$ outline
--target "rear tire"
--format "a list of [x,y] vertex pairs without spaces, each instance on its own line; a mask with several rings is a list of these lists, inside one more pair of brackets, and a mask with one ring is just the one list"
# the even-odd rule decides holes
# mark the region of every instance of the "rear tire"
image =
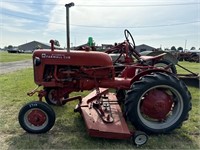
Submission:
[[120,89],[118,90],[116,90],[116,95],[118,102],[120,105],[123,104],[124,104],[126,95],[126,90]]
[[[127,96],[125,102],[126,114],[131,123],[135,126],[137,130],[143,131],[147,133],[168,133],[173,130],[181,126],[184,120],[188,119],[188,113],[191,109],[191,95],[183,82],[175,77],[167,74],[161,73],[156,73],[144,76],[140,80],[133,83],[130,89],[127,93]],[[162,115],[162,108],[166,107],[161,103],[169,103],[164,100],[160,102],[159,99],[163,99],[159,93],[163,93],[163,95],[171,100],[169,112],[166,113],[164,117],[160,118],[155,118],[159,116],[157,116],[156,111],[160,111]],[[150,107],[146,108],[147,112],[152,112],[147,108],[151,108],[155,109],[154,114],[146,113],[145,115],[145,108],[144,104],[149,101],[152,101],[153,104],[150,103]],[[150,92],[155,90],[159,91],[157,97],[158,103],[154,102],[154,95],[150,98]],[[159,108],[159,103],[164,107]],[[156,116],[153,119],[152,116]]]
[[164,68],[171,64],[171,67],[167,70],[170,72],[174,74],[177,74],[177,71],[175,66],[172,62],[172,65],[171,62],[167,60],[161,60],[157,62],[156,62],[154,66],[160,68]]

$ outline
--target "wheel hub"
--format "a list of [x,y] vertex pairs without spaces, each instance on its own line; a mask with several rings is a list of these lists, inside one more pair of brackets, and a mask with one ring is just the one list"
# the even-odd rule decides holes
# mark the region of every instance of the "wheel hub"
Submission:
[[51,90],[49,97],[53,104],[54,102],[56,105],[57,101],[56,102],[57,95],[55,90],[53,90],[52,92]]
[[144,98],[141,106],[141,110],[144,114],[145,115],[151,118],[156,119],[162,120],[166,118],[167,114],[171,111],[172,105],[173,104],[172,97],[164,91],[155,89],[150,91],[144,96]]
[[35,126],[40,126],[44,124],[46,120],[46,115],[44,114],[45,113],[40,110],[32,110],[28,116],[28,121]]

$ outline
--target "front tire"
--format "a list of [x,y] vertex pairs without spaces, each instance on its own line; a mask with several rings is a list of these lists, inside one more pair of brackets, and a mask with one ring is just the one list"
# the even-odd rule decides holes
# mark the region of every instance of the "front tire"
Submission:
[[37,101],[33,102],[31,102],[22,107],[19,113],[18,118],[20,124],[23,129],[29,133],[36,133],[34,134],[44,133],[50,130],[53,126],[55,122],[55,113],[53,109],[50,106],[43,102]]
[[188,113],[191,108],[191,96],[187,88],[183,82],[175,77],[167,74],[161,73],[156,73],[144,76],[143,76],[140,81],[136,81],[136,82],[132,84],[131,88],[128,92],[125,102],[126,114],[128,118],[135,127],[139,130],[143,131],[147,133],[168,133],[173,130],[181,126],[182,122],[188,118]]

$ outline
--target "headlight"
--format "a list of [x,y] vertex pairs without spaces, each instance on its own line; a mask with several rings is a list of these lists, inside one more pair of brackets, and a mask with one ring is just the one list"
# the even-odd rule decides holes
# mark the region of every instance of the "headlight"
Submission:
[[35,57],[34,60],[34,64],[35,66],[39,66],[41,63],[41,61],[39,57]]

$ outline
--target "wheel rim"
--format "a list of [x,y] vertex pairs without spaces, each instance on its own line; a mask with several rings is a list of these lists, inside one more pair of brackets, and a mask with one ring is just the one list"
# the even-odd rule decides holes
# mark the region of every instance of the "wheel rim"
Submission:
[[57,104],[57,100],[56,99],[57,97],[56,90],[53,89],[49,91],[48,96],[49,101],[53,104]]
[[137,145],[141,145],[145,144],[147,140],[147,136],[143,134],[139,134],[141,135],[137,135],[134,140],[135,144]]
[[49,119],[47,114],[43,111],[41,109],[35,108],[33,108],[29,110],[25,113],[24,118],[24,122],[28,128],[32,129],[33,130],[40,130],[46,127],[48,123]]
[[141,107],[140,107],[143,114],[153,119],[163,120],[165,119],[167,114],[171,111],[172,105],[173,103],[172,96],[169,95],[164,91],[156,89],[152,89],[154,90],[147,91],[149,92],[144,96]]
[[[172,125],[177,122],[177,121],[180,117],[182,113],[183,109],[183,100],[180,94],[177,90],[170,86],[164,85],[162,86],[158,85],[160,86],[155,86],[149,89],[141,96],[138,104],[137,109],[138,116],[144,125],[150,127],[148,128],[157,129],[162,129],[170,127]],[[155,89],[165,90],[165,92],[173,97],[173,101],[171,109],[164,119],[158,119],[152,118],[143,113],[141,107],[142,109],[142,104],[145,97],[145,94],[152,90],[156,90]]]

